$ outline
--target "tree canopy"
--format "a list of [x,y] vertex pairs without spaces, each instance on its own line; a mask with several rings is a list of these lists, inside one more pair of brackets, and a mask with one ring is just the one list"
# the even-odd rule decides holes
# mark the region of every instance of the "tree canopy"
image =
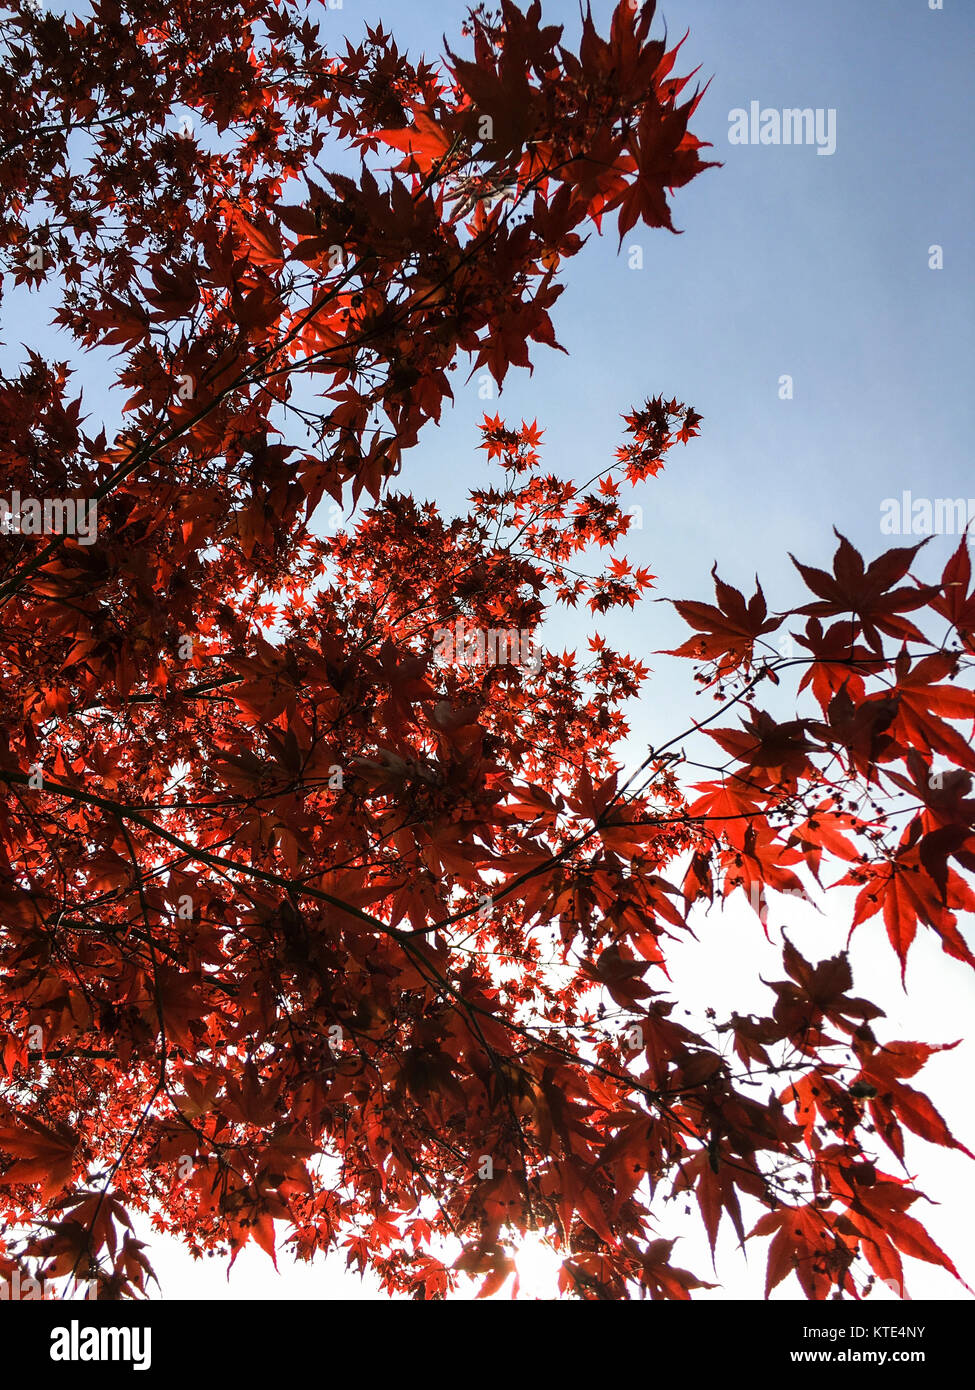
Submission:
[[[545,650],[543,621],[559,605],[595,616],[643,602],[652,577],[624,557],[628,494],[701,430],[696,410],[663,394],[632,406],[598,473],[583,482],[544,469],[541,424],[485,415],[467,514],[450,516],[409,493],[411,458],[452,398],[452,368],[505,375],[558,344],[552,314],[567,266],[593,230],[673,229],[670,196],[710,166],[689,126],[701,96],[654,28],[654,4],[619,4],[606,37],[585,16],[577,52],[535,4],[474,13],[438,66],[411,59],[382,26],[334,44],[296,0],[96,0],[85,19],[7,8],[0,19],[0,164],[3,291],[51,305],[66,360],[28,344],[19,372],[0,379],[2,496],[11,498],[0,556],[0,1210],[9,1229],[0,1270],[94,1279],[107,1300],[144,1295],[152,1257],[131,1224],[139,1212],[201,1254],[283,1243],[305,1260],[335,1248],[391,1291],[439,1299],[473,1275],[483,1296],[505,1287],[519,1238],[534,1231],[558,1252],[566,1297],[686,1299],[706,1281],[673,1262],[660,1203],[675,1192],[695,1201],[713,1251],[722,1222],[743,1242],[768,1240],[767,1293],[794,1272],[806,1297],[862,1296],[876,1278],[903,1287],[903,1254],[955,1269],[910,1210],[922,1195],[903,1166],[905,1131],[961,1148],[914,1078],[938,1046],[889,1037],[880,1007],[856,993],[847,955],[808,962],[785,935],[771,1012],[678,1022],[666,954],[696,905],[743,893],[763,931],[769,895],[855,887],[851,929],[885,933],[903,968],[917,931],[936,933],[947,955],[975,966],[957,919],[975,906],[971,659],[975,649],[975,593],[964,539],[939,578],[914,577],[920,544],[867,560],[839,533],[832,574],[795,561],[810,601],[780,611],[714,577],[715,602],[676,601],[692,635],[676,650],[715,702],[627,767],[625,707],[649,676],[642,663],[591,633],[584,655]],[[355,526],[323,534],[326,500],[363,506]],[[714,746],[706,777],[683,750],[691,733]]]

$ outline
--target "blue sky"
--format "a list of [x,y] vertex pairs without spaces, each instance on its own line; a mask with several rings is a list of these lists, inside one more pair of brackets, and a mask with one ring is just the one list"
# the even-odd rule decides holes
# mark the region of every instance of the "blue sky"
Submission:
[[[896,543],[880,533],[881,502],[906,490],[929,497],[975,496],[972,462],[972,106],[967,100],[975,13],[966,0],[947,0],[938,12],[923,0],[667,0],[657,15],[674,40],[690,29],[678,66],[712,80],[691,127],[725,166],[705,172],[672,200],[680,236],[634,227],[618,256],[612,226],[564,267],[567,288],[552,316],[568,357],[538,346],[534,376],[513,370],[499,400],[479,400],[477,379],[455,381],[456,406],[405,463],[402,486],[450,511],[464,509],[466,490],[484,476],[476,425],[485,409],[543,426],[546,464],[582,480],[608,462],[620,439],[622,413],[659,393],[683,400],[704,415],[701,438],[671,452],[667,469],[640,489],[644,525],[629,536],[625,553],[657,575],[655,595],[708,598],[713,561],[724,578],[748,590],[757,569],[772,607],[785,608],[800,594],[787,552],[822,565],[835,547],[834,524],[870,555]],[[964,1035],[975,995],[964,968],[924,941],[914,947],[905,998],[877,920],[854,939],[853,959],[864,991],[890,1010],[891,1036],[946,1040]],[[276,1277],[263,1253],[245,1250],[228,1283],[217,1260],[196,1265],[171,1242],[154,1243],[152,1254],[166,1293],[179,1297],[357,1297],[366,1292],[337,1259]],[[655,668],[641,704],[631,712],[634,748],[685,728],[693,690],[690,665],[650,654],[681,641],[687,632],[665,604],[644,604],[636,615],[604,622],[601,631]],[[755,919],[735,908],[701,924],[701,946],[675,952],[675,979],[698,1003],[767,1006],[756,976],[767,960]],[[324,17],[338,40],[380,20],[411,53],[439,54],[443,32],[456,49],[465,6],[450,0],[347,0]],[[908,1153],[941,1206],[918,1213],[974,1285],[969,1162],[918,1143]],[[771,108],[832,108],[836,114],[836,153],[820,156],[814,146],[731,145],[728,113],[754,101]],[[929,1090],[962,1139],[975,1148],[970,1099],[975,1047],[969,1041],[928,1067]],[[843,946],[843,905],[825,915],[791,907],[796,943],[818,957]],[[744,1262],[725,1241],[719,1271],[729,1277],[725,1296],[762,1297],[764,1246]],[[918,1297],[966,1297],[948,1276],[911,1261],[908,1276]],[[698,1233],[676,1216],[660,1234],[687,1232],[676,1253],[705,1278],[711,1263]],[[582,646],[582,621],[572,616],[552,619],[549,645]],[[577,35],[579,7],[568,0],[543,0],[543,15]],[[926,548],[932,573],[958,541],[939,537]],[[593,0],[594,19],[605,33],[613,5]],[[929,269],[929,246],[943,246],[944,269]],[[628,269],[628,248],[642,246],[644,269]],[[779,399],[779,379],[793,377],[794,399]],[[793,1280],[780,1294],[797,1297]]]

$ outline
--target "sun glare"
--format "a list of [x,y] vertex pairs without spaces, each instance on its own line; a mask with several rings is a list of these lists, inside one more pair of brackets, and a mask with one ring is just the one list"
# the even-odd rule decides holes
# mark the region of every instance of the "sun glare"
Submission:
[[519,1283],[518,1297],[522,1299],[554,1299],[559,1296],[558,1277],[562,1262],[561,1256],[535,1233],[528,1233],[521,1242],[515,1260]]

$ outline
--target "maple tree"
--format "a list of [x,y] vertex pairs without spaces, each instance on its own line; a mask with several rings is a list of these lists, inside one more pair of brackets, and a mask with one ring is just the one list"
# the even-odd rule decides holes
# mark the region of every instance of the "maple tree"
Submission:
[[[935,932],[949,956],[975,965],[957,921],[975,902],[966,874],[975,867],[973,695],[962,679],[975,648],[975,593],[964,543],[935,583],[911,577],[919,546],[891,550],[869,564],[840,536],[832,574],[795,562],[813,600],[779,613],[716,578],[716,603],[676,602],[693,635],[678,649],[719,704],[627,772],[619,750],[646,667],[592,635],[587,659],[545,652],[537,667],[433,659],[438,631],[537,631],[554,606],[633,609],[652,579],[616,553],[629,525],[624,496],[700,430],[696,411],[659,396],[625,416],[625,443],[585,484],[542,471],[539,425],[483,419],[484,469],[465,516],[446,517],[392,483],[452,394],[448,372],[461,361],[496,378],[529,364],[529,343],[558,348],[551,315],[563,266],[605,221],[673,230],[667,196],[709,166],[688,126],[701,94],[674,73],[677,49],[651,36],[654,6],[621,3],[604,38],[586,16],[577,54],[534,5],[470,16],[473,57],[412,62],[381,27],[330,47],[300,4],[99,0],[85,19],[4,9],[0,159],[4,291],[49,302],[74,358],[52,361],[35,347],[0,387],[5,494],[97,501],[98,538],[17,532],[4,536],[0,665],[0,1201],[8,1233],[0,1271],[96,1279],[100,1298],[142,1297],[152,1268],[132,1215],[143,1212],[199,1255],[283,1242],[303,1259],[337,1247],[391,1291],[437,1299],[473,1276],[483,1296],[506,1286],[519,1236],[536,1231],[558,1251],[565,1296],[683,1298],[707,1282],[674,1263],[659,1204],[674,1193],[695,1199],[713,1251],[720,1226],[768,1244],[768,1292],[794,1271],[806,1297],[862,1296],[875,1278],[903,1285],[903,1254],[956,1270],[909,1210],[921,1195],[904,1168],[904,1130],[960,1149],[928,1097],[908,1084],[938,1046],[885,1037],[878,1006],[856,995],[846,954],[812,964],[785,938],[771,1013],[678,1023],[665,960],[695,905],[742,891],[765,927],[769,892],[805,895],[812,885],[856,888],[851,928],[885,931],[904,968],[917,931]],[[323,537],[315,522],[323,499],[368,504],[355,526]],[[91,434],[78,372],[110,396],[104,427]],[[690,732],[718,749],[707,781],[685,749]],[[799,714],[783,719],[758,703],[780,704],[793,677]]]

